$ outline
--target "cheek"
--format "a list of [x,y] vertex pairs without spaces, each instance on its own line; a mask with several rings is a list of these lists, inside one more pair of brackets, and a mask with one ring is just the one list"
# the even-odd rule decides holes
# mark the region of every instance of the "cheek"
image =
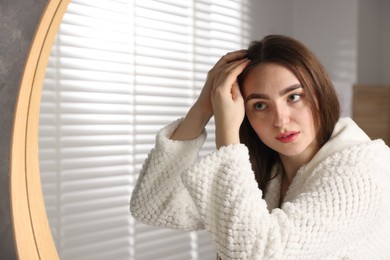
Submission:
[[302,114],[302,122],[303,120],[306,124],[307,125],[311,127],[314,127],[315,123],[314,124],[314,119],[313,114],[310,108],[311,107],[305,107],[307,108],[303,110],[301,114]]
[[258,117],[250,116],[252,115],[247,115],[249,121],[252,127],[256,133],[259,138],[263,141],[264,136],[266,136],[268,131],[266,126],[269,124],[263,119],[259,119]]
[[312,112],[309,107],[306,111],[302,112],[303,117],[301,117],[301,121],[300,119],[301,124],[309,135],[310,133],[315,139],[315,135],[316,137],[318,131]]

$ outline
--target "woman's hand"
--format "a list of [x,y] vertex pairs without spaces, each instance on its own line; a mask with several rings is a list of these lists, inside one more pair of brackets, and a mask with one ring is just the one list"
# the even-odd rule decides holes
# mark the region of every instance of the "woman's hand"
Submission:
[[215,119],[216,129],[216,144],[217,148],[227,145],[240,143],[239,134],[239,129],[245,115],[244,102],[237,81],[238,76],[248,64],[249,60],[244,58],[236,53],[235,55],[241,58],[221,65],[218,70],[218,73],[214,74],[214,80],[211,93],[211,101]]
[[238,51],[230,52],[220,58],[213,68],[208,72],[206,81],[202,90],[197,100],[194,105],[196,109],[200,110],[204,113],[209,115],[210,117],[214,114],[212,105],[211,100],[211,92],[213,91],[215,82],[221,75],[228,65],[229,65],[233,62],[243,59],[246,55],[246,50],[240,50]]
[[[212,104],[212,91],[214,96],[214,94],[218,93],[220,88],[215,87],[226,83],[228,86],[230,83],[223,80],[227,75],[229,68],[236,67],[238,63],[243,63],[247,52],[244,50],[238,50],[224,55],[214,66],[208,73],[205,84],[197,100],[187,114],[183,122],[180,124],[171,137],[174,140],[190,140],[196,138],[201,133],[211,117],[214,115],[214,109],[221,110],[218,104],[220,103],[216,97]],[[234,76],[230,74],[229,79],[231,81],[231,88],[240,72],[238,72],[246,66],[242,65],[234,71]],[[236,101],[236,93],[239,92],[238,86],[236,82],[237,88],[230,95],[230,99],[234,98]],[[221,113],[217,114],[219,119]],[[223,128],[222,126],[217,128]]]

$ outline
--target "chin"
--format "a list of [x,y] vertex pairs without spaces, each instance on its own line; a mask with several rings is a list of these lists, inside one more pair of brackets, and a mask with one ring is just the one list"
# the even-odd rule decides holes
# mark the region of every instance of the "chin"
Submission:
[[279,154],[284,156],[287,157],[295,157],[300,155],[306,150],[303,148],[301,149],[280,149],[278,152]]

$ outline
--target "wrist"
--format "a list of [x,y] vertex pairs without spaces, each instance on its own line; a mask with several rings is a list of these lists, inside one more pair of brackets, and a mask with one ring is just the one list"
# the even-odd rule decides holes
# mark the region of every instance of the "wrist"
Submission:
[[218,149],[224,146],[226,146],[234,144],[240,144],[239,132],[237,131],[231,130],[227,131],[225,127],[225,129],[218,129],[216,126],[216,141],[215,139],[216,144],[216,148]]

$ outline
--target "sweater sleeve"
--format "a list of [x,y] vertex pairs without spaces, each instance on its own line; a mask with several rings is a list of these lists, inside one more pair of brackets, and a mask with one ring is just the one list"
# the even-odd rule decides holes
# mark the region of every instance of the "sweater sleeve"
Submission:
[[[323,259],[329,257],[336,252],[348,255],[348,251],[369,233],[376,221],[381,204],[381,190],[376,182],[372,181],[371,173],[376,171],[372,165],[365,164],[361,158],[367,158],[365,162],[375,158],[368,158],[365,149],[347,151],[343,154],[338,154],[319,165],[309,178],[296,183],[294,188],[290,186],[290,196],[280,209],[275,209],[271,212],[268,211],[252,172],[246,147],[242,145],[230,145],[203,159],[183,174],[182,179],[197,207],[201,221],[212,236],[222,259]],[[294,190],[299,190],[293,197]],[[359,158],[350,158],[355,156]]]
[[148,157],[145,161],[140,173],[135,187],[132,193],[130,204],[130,212],[136,219],[146,224],[162,227],[185,230],[194,230],[203,229],[203,223],[200,221],[198,212],[193,200],[190,196],[181,179],[181,174],[197,159],[199,150],[206,138],[206,133],[204,132],[196,139],[188,141],[177,141],[169,139],[182,120],[181,119],[174,122],[157,132],[155,148],[149,153]]

